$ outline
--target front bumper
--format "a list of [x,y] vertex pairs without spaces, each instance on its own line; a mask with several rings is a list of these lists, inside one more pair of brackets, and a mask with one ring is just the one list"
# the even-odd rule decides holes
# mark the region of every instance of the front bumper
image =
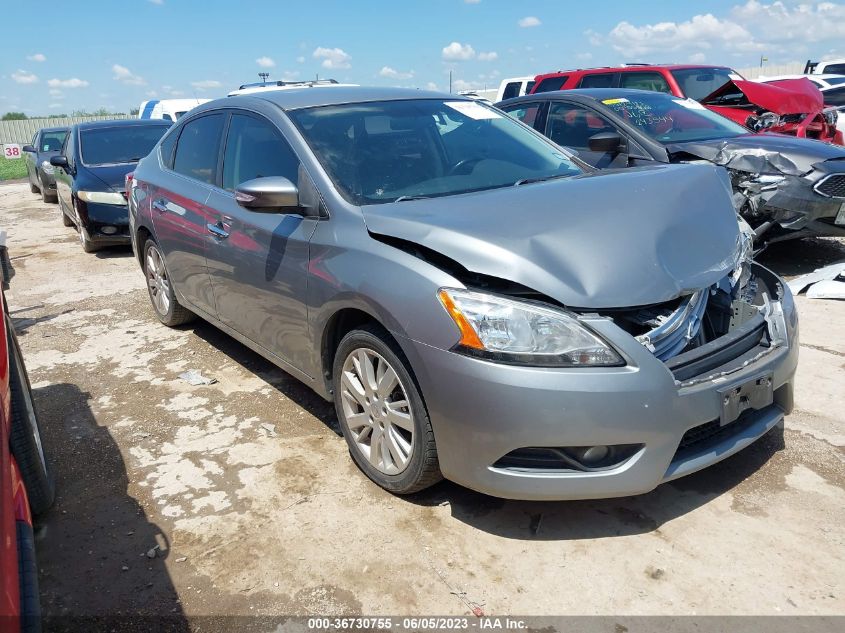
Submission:
[[130,245],[129,228],[128,207],[124,205],[117,205],[94,203],[84,203],[77,201],[78,209],[83,226],[89,239],[93,242],[103,245]]
[[[646,493],[660,484],[707,467],[744,448],[776,426],[792,408],[792,390],[798,355],[797,319],[791,297],[784,304],[787,324],[787,342],[715,379],[680,383],[662,361],[607,319],[596,317],[588,323],[626,356],[628,366],[616,368],[543,369],[504,365],[475,359],[406,339],[402,342],[423,391],[437,443],[441,469],[446,478],[477,491],[504,498],[550,500],[618,497]],[[594,472],[512,469],[493,466],[509,452],[528,447],[576,447],[621,444],[643,445],[637,453],[617,467]],[[757,411],[750,411],[701,443],[689,442],[687,431],[715,423],[718,429],[724,389],[753,379],[762,374],[771,374],[775,402]]]

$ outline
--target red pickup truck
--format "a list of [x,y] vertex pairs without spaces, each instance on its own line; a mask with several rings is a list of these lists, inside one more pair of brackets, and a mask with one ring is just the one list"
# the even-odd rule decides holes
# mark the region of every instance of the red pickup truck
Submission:
[[54,488],[52,473],[45,455],[28,377],[21,352],[8,311],[5,295],[13,271],[5,245],[0,242],[0,282],[2,286],[0,329],[0,629],[3,633],[40,631],[40,609],[32,516],[48,509],[53,502]]
[[718,66],[633,64],[620,67],[607,67],[554,72],[536,76],[531,94],[578,88],[622,88],[658,91],[698,101],[706,107],[756,132],[765,131],[816,139],[845,146],[842,132],[836,129],[837,113],[835,108],[825,108],[822,94],[812,82],[804,78],[779,82],[777,86],[748,81],[731,68]]

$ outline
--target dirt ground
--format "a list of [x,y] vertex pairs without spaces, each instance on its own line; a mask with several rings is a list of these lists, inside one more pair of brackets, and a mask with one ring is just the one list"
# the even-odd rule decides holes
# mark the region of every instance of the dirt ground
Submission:
[[[446,482],[410,498],[396,498],[374,486],[353,466],[337,427],[332,407],[289,376],[203,321],[175,330],[160,325],[152,312],[139,268],[128,248],[85,255],[73,229],[63,227],[56,205],[46,205],[23,184],[0,185],[0,227],[8,232],[9,251],[17,272],[9,294],[10,310],[21,340],[58,486],[56,505],[39,521],[38,542],[43,609],[47,615],[96,615],[138,613],[194,615],[269,614],[467,614],[477,605],[487,614],[845,614],[845,302],[799,299],[801,342],[795,409],[785,427],[717,466],[635,498],[555,503],[501,501]],[[791,275],[845,258],[845,243],[818,238],[774,247],[762,259],[779,273]],[[191,386],[178,375],[191,368],[219,381],[211,386]]]

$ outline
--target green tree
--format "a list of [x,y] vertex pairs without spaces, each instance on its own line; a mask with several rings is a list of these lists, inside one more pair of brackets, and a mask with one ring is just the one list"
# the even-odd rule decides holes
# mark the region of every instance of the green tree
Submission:
[[28,119],[27,115],[22,112],[8,112],[3,115],[1,120],[5,121],[16,120],[24,120]]

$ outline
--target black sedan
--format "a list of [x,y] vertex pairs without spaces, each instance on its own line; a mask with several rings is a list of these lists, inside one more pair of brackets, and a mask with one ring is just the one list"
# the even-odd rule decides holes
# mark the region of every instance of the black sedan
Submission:
[[65,127],[52,127],[39,130],[33,137],[32,143],[23,147],[24,159],[30,186],[32,193],[40,193],[44,202],[56,202],[56,186],[54,176],[54,168],[49,162],[51,157],[60,154],[63,145],[69,129]]
[[760,244],[813,235],[845,236],[845,148],[814,140],[774,134],[755,133],[705,108],[695,101],[655,92],[619,89],[581,89],[529,95],[500,102],[496,106],[563,146],[576,150],[583,160],[597,168],[621,168],[650,164],[708,161],[725,167],[729,173],[737,209],[753,228]]
[[125,176],[134,169],[137,162],[148,154],[171,125],[161,120],[142,120],[134,119],[80,123],[71,127],[61,154],[50,159],[50,163],[54,166],[59,204],[65,226],[76,226],[83,249],[87,252],[93,252],[101,246],[122,244],[129,245],[128,222],[128,210],[125,192]]

